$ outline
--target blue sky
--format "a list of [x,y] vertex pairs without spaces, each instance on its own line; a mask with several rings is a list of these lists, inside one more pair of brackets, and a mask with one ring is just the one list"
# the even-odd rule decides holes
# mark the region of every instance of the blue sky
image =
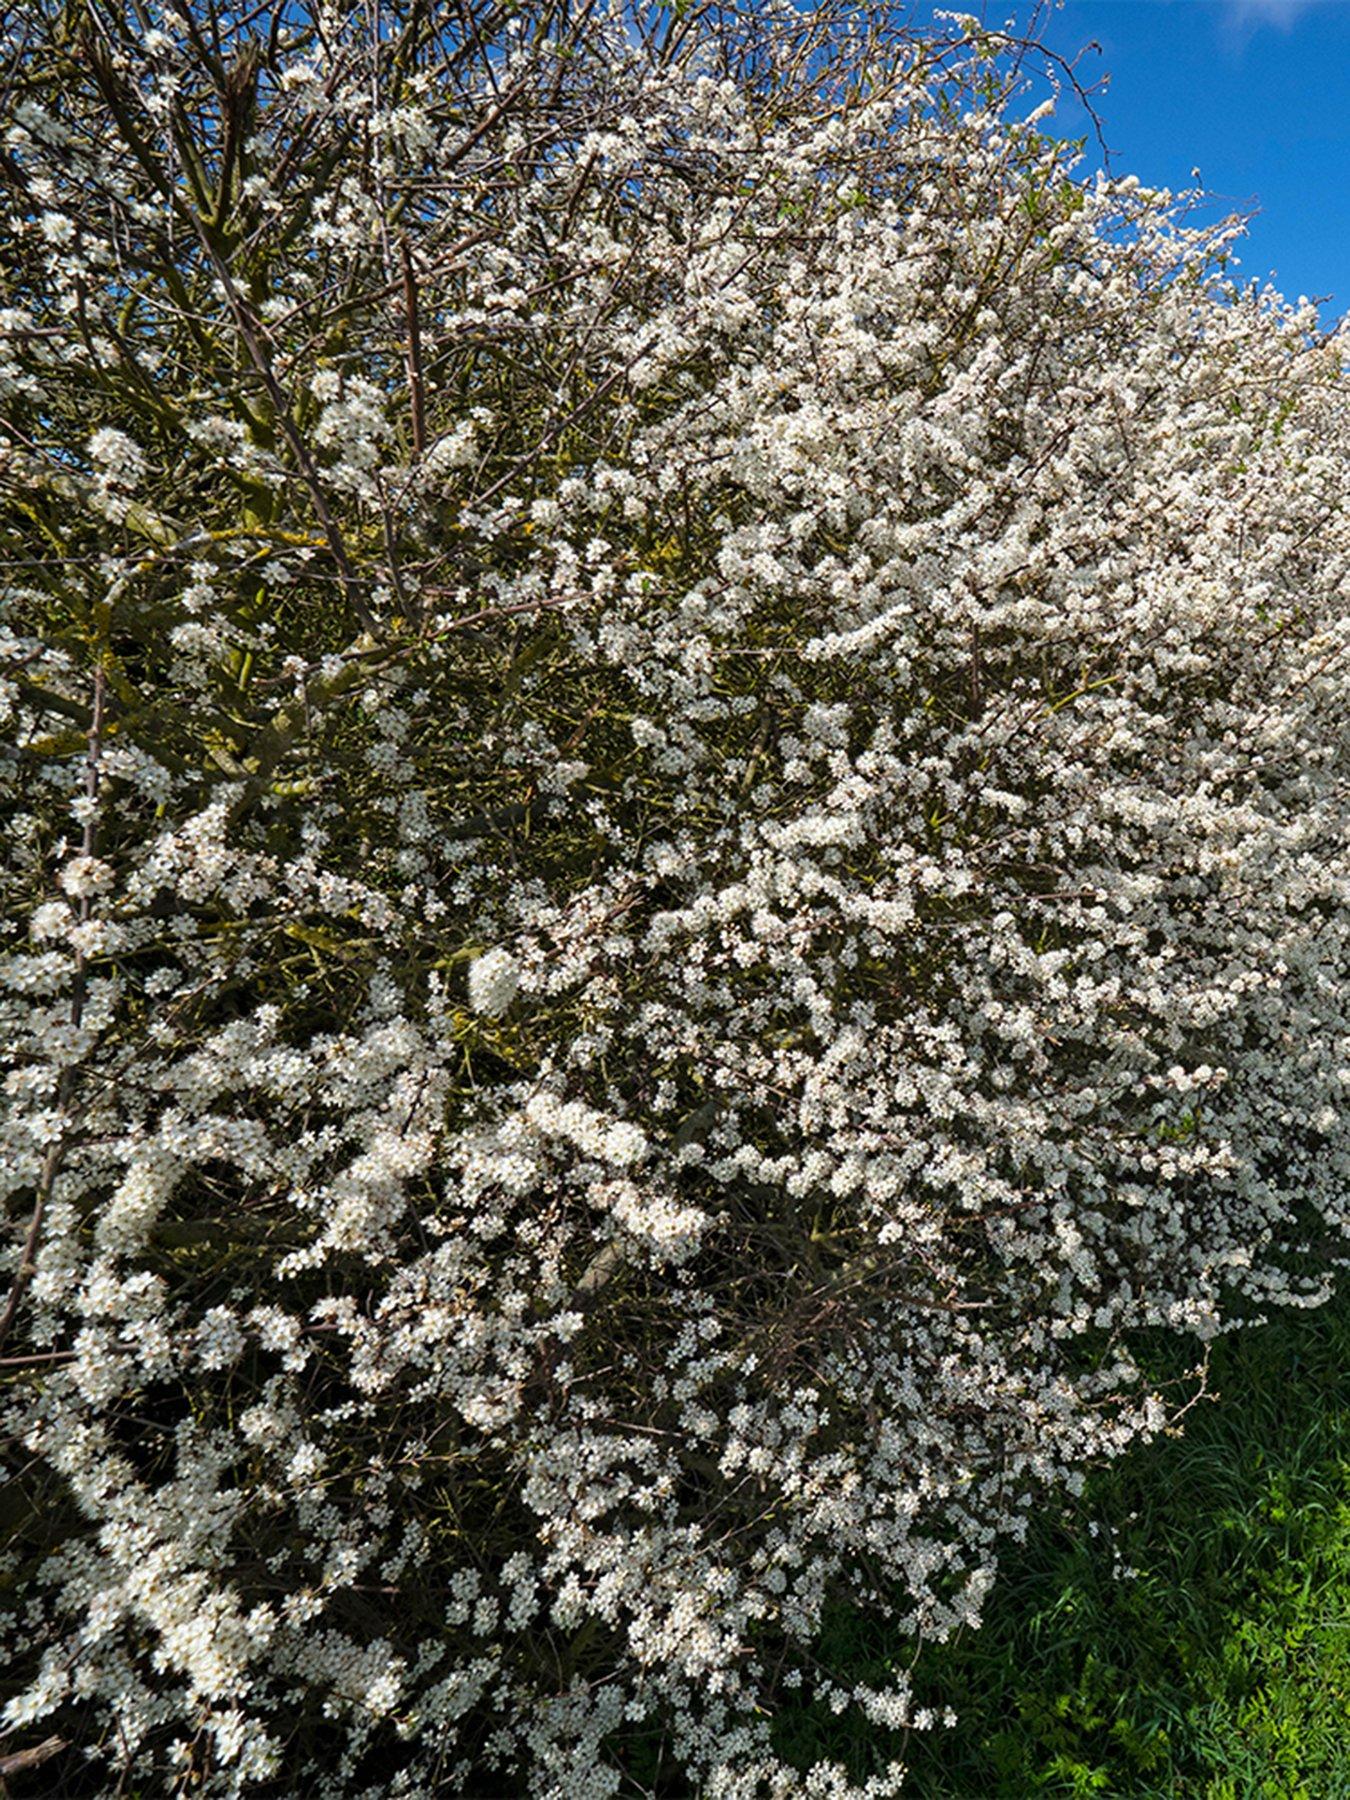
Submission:
[[[1193,185],[1190,171],[1199,167],[1202,185],[1220,198],[1217,213],[1259,207],[1247,241],[1237,249],[1243,277],[1270,278],[1289,298],[1333,296],[1322,309],[1324,324],[1350,309],[1350,0],[1066,0],[1044,23],[1043,36],[1054,49],[1071,55],[1094,39],[1102,48],[1084,56],[1077,69],[1086,86],[1108,74],[1111,83],[1094,101],[1116,173],[1136,173],[1145,183],[1177,189]],[[1024,22],[1031,9],[1017,0],[944,0],[951,10],[979,11],[992,26],[1015,13]],[[1058,116],[1059,129],[1076,136],[1084,129],[1083,115],[1066,103]]]

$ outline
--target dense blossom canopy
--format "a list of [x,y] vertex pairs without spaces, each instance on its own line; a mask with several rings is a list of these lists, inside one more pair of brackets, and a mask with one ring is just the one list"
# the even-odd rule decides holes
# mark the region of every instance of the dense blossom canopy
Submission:
[[[876,1608],[902,1649],[971,1621],[1037,1496],[1166,1422],[1131,1353],[1145,1327],[1207,1337],[1274,1304],[1317,1302],[1346,1251],[1350,1064],[1350,474],[1341,345],[1305,310],[1223,279],[1231,235],[1129,178],[1081,180],[1025,88],[1037,52],[956,24],[944,38],[891,29],[882,10],[388,0],[247,12],[39,0],[5,43],[0,261],[0,678],[6,798],[3,1400],[10,1492],[7,1752],[59,1735],[63,1792],[340,1795],[673,1793],[671,1769],[708,1796],[892,1794],[923,1695],[842,1684],[815,1652],[824,1607]],[[790,1693],[868,1718],[897,1759],[871,1778],[781,1761],[773,1715]]]

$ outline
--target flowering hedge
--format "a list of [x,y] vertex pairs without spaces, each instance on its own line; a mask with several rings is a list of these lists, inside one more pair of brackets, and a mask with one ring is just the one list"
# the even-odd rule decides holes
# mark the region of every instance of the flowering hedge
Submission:
[[773,1752],[773,1713],[794,1693],[892,1728],[934,1724],[909,1690],[841,1686],[811,1652],[827,1604],[878,1608],[900,1644],[976,1622],[999,1555],[1043,1492],[1166,1423],[1129,1350],[1151,1326],[1207,1337],[1272,1305],[1317,1303],[1346,1253],[1350,1042],[1350,534],[1343,346],[1302,309],[1223,278],[1233,232],[1128,178],[1083,180],[1024,95],[1027,47],[965,27],[924,37],[891,28],[883,10],[373,0],[369,8],[133,9],[34,0],[5,45],[0,669],[6,733],[3,1183],[9,1216],[0,1355],[9,1476],[7,1756],[59,1755],[61,1792],[606,1795],[690,1783],[709,1796],[889,1794],[903,1779],[789,1769]]

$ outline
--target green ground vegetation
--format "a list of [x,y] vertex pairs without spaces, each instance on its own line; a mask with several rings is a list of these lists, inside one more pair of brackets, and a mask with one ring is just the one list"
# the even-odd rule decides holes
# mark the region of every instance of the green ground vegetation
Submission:
[[[914,1668],[916,1698],[960,1715],[957,1727],[890,1738],[863,1724],[805,1708],[781,1722],[780,1748],[803,1763],[832,1754],[860,1777],[903,1755],[917,1800],[1024,1800],[1031,1795],[1116,1796],[1149,1800],[1350,1800],[1350,1298],[1349,1294],[1324,1309],[1290,1315],[1216,1344],[1208,1382],[1213,1395],[1186,1414],[1183,1436],[1160,1440],[1093,1474],[1082,1496],[1045,1506],[1023,1546],[1010,1552],[980,1630],[922,1652]],[[841,1610],[832,1620],[820,1657],[844,1676],[877,1683],[914,1656],[897,1657],[882,1628]]]

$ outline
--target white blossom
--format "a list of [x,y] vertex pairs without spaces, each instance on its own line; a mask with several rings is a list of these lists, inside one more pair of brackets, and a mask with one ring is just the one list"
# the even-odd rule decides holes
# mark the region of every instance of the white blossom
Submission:
[[470,1004],[474,1011],[492,1018],[499,1017],[509,1009],[519,989],[521,973],[517,962],[508,950],[499,946],[475,957],[469,966],[468,979]]

